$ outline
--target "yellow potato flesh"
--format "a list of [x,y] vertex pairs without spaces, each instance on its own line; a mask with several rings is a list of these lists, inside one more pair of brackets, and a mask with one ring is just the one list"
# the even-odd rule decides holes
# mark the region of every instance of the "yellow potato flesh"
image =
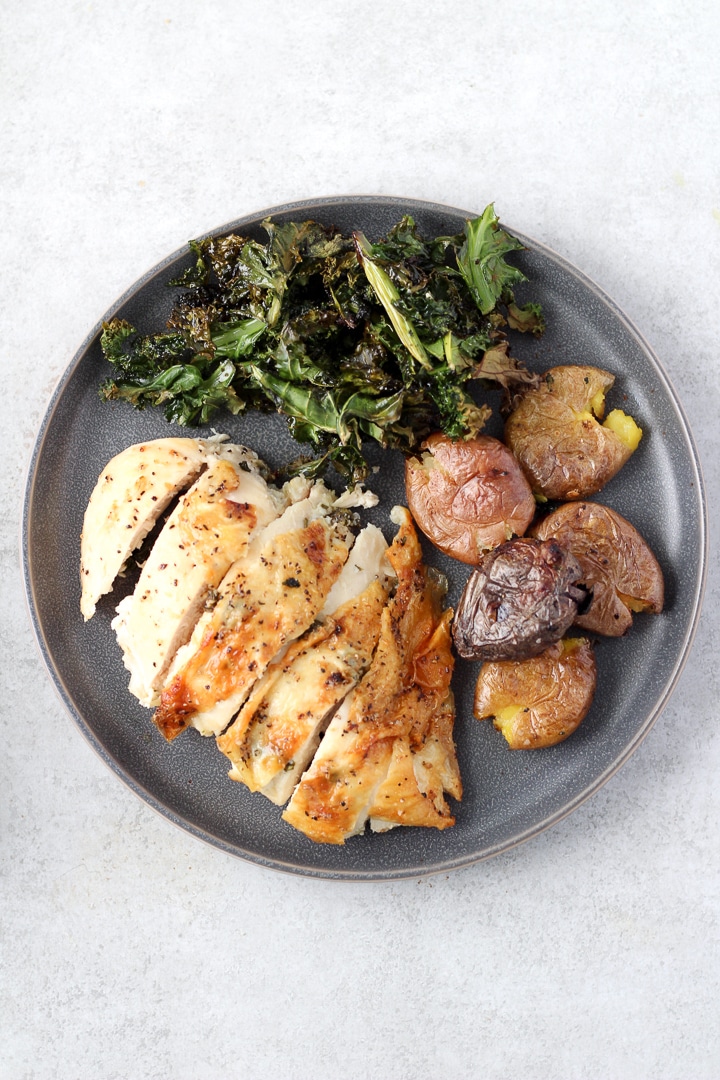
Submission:
[[601,420],[604,413],[605,395],[604,391],[599,390],[591,400],[590,405],[593,415]]
[[632,418],[621,410],[615,409],[609,413],[602,426],[613,431],[629,450],[634,451],[638,446],[643,434],[642,430]]
[[509,742],[511,739],[511,734],[515,720],[518,715],[525,708],[521,705],[517,706],[513,705],[499,709],[494,719],[494,727],[501,732]]

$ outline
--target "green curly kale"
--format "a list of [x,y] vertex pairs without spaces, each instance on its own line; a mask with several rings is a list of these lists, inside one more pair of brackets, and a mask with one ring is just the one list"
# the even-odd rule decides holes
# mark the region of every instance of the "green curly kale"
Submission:
[[216,410],[275,409],[287,417],[293,436],[313,451],[293,468],[314,475],[331,463],[354,485],[368,473],[361,446],[366,438],[410,454],[428,434],[439,429],[453,438],[469,438],[481,431],[491,412],[487,405],[478,405],[468,391],[470,380],[511,391],[535,378],[509,354],[505,327],[538,334],[544,329],[539,305],[516,305],[512,287],[525,276],[504,257],[522,246],[500,228],[492,205],[478,218],[467,222],[463,234],[426,240],[419,235],[412,217],[405,216],[382,241],[372,244],[359,232],[350,237],[312,221],[280,224],[266,219],[267,243],[232,235],[190,242],[193,264],[169,284],[182,289],[164,331],[143,335],[124,320],[114,319],[102,326],[101,348],[116,371],[99,389],[103,400],[124,399],[136,407],[161,406],[168,420],[186,426],[206,424]]

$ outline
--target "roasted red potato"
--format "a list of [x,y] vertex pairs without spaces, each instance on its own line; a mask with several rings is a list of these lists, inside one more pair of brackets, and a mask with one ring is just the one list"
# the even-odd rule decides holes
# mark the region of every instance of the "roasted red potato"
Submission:
[[485,663],[481,669],[476,688],[474,710],[477,720],[493,717],[495,727],[503,734],[511,749],[533,749],[551,746],[564,740],[575,731],[588,712],[594,696],[597,678],[595,658],[591,644],[585,638],[570,638],[556,643],[539,655],[524,661],[500,661]]
[[534,517],[536,504],[529,484],[512,452],[500,441],[489,436],[454,442],[442,434],[434,434],[421,446],[422,456],[407,459],[405,476],[408,506],[420,529],[443,552],[465,563],[477,565],[486,552],[516,535],[522,535]]
[[517,538],[502,545],[486,555],[468,579],[457,609],[453,626],[453,637],[457,651],[463,658],[480,660],[523,659],[536,655],[558,640],[576,618],[579,606],[588,598],[586,592],[576,586],[582,572],[578,560],[555,540],[543,541],[531,538]]
[[661,612],[664,601],[664,583],[663,574],[656,558],[646,542],[630,522],[608,507],[591,502],[567,503],[547,516],[532,532],[540,539],[555,538],[575,555],[581,567],[581,581],[592,593],[592,599],[586,610],[575,619],[576,624],[586,630],[612,637],[622,636],[632,626],[632,613],[640,611]]
[[555,500],[581,499],[598,492],[624,465],[639,444],[642,432],[633,419],[620,410],[613,410],[603,422],[606,394],[615,381],[612,374],[591,366],[569,365],[552,368],[546,374],[540,387],[527,391],[506,421],[504,439],[522,465],[536,494]]

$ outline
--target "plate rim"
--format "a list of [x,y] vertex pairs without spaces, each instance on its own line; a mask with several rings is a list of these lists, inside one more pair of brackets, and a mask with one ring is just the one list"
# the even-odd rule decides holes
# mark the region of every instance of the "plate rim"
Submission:
[[[20,549],[25,604],[33,635],[54,690],[79,731],[101,760],[136,796],[168,822],[227,855],[282,873],[336,881],[391,881],[426,877],[470,866],[516,848],[561,822],[604,786],[635,752],[653,727],[675,689],[689,657],[700,620],[708,570],[708,507],[701,460],[682,402],[653,348],[623,310],[590,276],[554,250],[503,221],[503,227],[526,246],[562,268],[593,293],[636,342],[653,367],[679,422],[697,484],[699,553],[691,611],[674,667],[646,720],[618,757],[566,804],[508,840],[499,841],[480,852],[452,857],[428,867],[420,866],[395,869],[332,869],[302,865],[279,857],[270,858],[228,843],[168,805],[128,772],[102,742],[74,704],[72,693],[54,662],[36,604],[30,536],[33,513],[33,497],[44,444],[64,390],[100,332],[103,322],[108,320],[152,280],[187,253],[187,243],[152,266],[117,298],[86,336],[57,381],[39,425],[27,463],[20,526]],[[387,195],[336,195],[288,202],[247,214],[199,235],[198,239],[219,236],[274,215],[351,205],[399,207],[472,218],[475,214],[441,202]]]

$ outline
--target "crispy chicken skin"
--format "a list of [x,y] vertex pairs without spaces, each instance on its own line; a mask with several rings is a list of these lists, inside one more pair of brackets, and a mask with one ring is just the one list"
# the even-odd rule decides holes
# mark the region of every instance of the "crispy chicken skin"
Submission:
[[394,739],[392,757],[385,780],[378,790],[369,812],[370,827],[374,831],[385,831],[398,825],[431,827],[445,829],[455,823],[444,797],[446,791],[459,801],[463,793],[453,737],[455,710],[450,684],[453,666],[450,635],[452,612],[448,610],[444,614],[423,656],[416,659],[417,688],[406,702],[412,709],[408,734]]
[[213,441],[184,438],[166,438],[133,445],[112,458],[102,472],[91,495],[84,518],[81,540],[81,611],[86,621],[93,616],[98,600],[112,589],[113,583],[129,556],[141,543],[176,494],[193,483],[202,469]]
[[[400,527],[387,556],[398,577],[397,589],[382,614],[378,645],[369,671],[336,712],[309,768],[298,785],[282,817],[316,842],[340,844],[363,829],[372,813],[382,829],[398,824],[420,823],[417,798],[427,800],[433,808],[421,823],[444,827],[455,823],[443,797],[443,788],[459,799],[461,786],[451,731],[453,707],[449,683],[453,667],[449,630],[450,613],[441,611],[446,586],[422,564],[422,553],[408,510],[396,507],[392,515]],[[394,798],[383,799],[382,813],[376,802],[392,770],[404,780]]]
[[255,682],[282,647],[296,639],[311,625],[347,558],[349,543],[346,535],[328,517],[318,516],[303,527],[271,537],[254,553],[250,553],[232,566],[219,586],[219,598],[207,620],[201,619],[188,647],[178,671],[172,671],[153,718],[158,727],[169,741],[191,723],[204,734],[220,734],[234,717]]

